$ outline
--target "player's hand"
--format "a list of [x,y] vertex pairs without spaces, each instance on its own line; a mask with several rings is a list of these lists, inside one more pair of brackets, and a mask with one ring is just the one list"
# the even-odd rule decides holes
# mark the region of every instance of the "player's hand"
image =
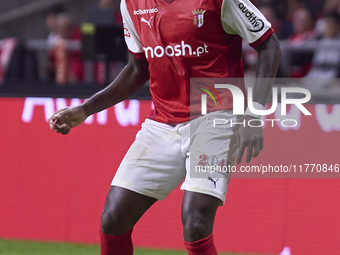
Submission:
[[[251,127],[248,125],[248,121],[252,119],[254,119],[254,117],[247,115],[245,115],[242,119],[242,121],[245,120],[245,126],[241,125],[239,126],[238,131],[238,145],[237,164],[240,164],[244,153],[246,148],[247,148],[246,161],[248,163],[251,161],[252,157],[257,157],[262,149],[263,149],[263,136],[262,127]],[[256,125],[258,124],[254,124],[252,125]]]
[[51,130],[56,130],[57,133],[60,133],[65,135],[68,134],[73,127],[77,126],[85,121],[88,116],[86,116],[85,112],[81,105],[76,107],[72,107],[60,109],[61,110],[56,111],[48,121]]

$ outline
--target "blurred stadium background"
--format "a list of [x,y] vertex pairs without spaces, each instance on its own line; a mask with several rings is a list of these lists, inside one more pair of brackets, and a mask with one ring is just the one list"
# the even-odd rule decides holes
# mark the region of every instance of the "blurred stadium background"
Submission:
[[[61,136],[50,131],[46,121],[59,108],[78,104],[108,84],[119,72],[126,63],[126,52],[118,0],[0,0],[0,183],[0,250],[0,254],[38,254],[40,250],[47,254],[98,254],[98,246],[74,245],[62,243],[98,244],[99,218],[111,180],[120,162],[152,106],[147,84],[130,99],[92,117],[68,136]],[[283,57],[278,76],[280,85],[305,87],[312,92],[312,99],[307,106],[312,116],[305,116],[293,106],[288,113],[291,118],[300,120],[298,127],[286,128],[279,125],[272,128],[265,127],[265,149],[260,157],[253,161],[253,165],[267,164],[280,165],[326,164],[331,167],[339,164],[340,94],[340,0],[251,0],[270,21],[280,40],[283,51]],[[321,175],[315,174],[273,178],[236,178],[231,180],[225,206],[219,210],[214,232],[217,247],[220,251],[240,254],[325,255],[340,255],[340,221],[338,216],[340,211],[340,184],[338,178],[313,178]],[[159,202],[151,208],[136,226],[133,236],[136,247],[166,250],[183,250],[180,216],[180,206],[183,193],[177,188],[164,202]],[[243,51],[246,78],[254,77],[257,57],[254,50],[244,44]],[[138,250],[136,254],[165,254],[162,251]],[[18,242],[5,240],[29,240],[34,242]],[[275,112],[270,118],[281,119]],[[34,241],[57,242],[48,244],[38,243]],[[166,254],[177,254],[175,251]]]

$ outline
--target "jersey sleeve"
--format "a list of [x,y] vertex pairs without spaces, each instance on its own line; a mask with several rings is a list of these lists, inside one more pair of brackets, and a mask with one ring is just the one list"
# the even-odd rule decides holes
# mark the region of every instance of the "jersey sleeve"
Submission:
[[221,10],[221,19],[223,27],[226,33],[231,34],[237,34],[241,36],[250,46],[255,47],[259,45],[273,33],[273,29],[272,29],[270,24],[259,10],[248,0],[223,0]]
[[124,32],[124,36],[129,52],[133,54],[137,57],[139,58],[144,57],[144,50],[137,32],[134,25],[127,8],[125,0],[122,0],[121,3],[120,7],[123,20]]

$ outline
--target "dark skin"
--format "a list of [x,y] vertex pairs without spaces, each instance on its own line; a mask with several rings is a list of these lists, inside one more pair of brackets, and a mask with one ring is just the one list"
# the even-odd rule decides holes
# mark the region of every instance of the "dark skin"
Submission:
[[[274,79],[281,60],[281,55],[282,55],[279,43],[277,38],[275,34],[272,34],[267,40],[254,49],[258,52],[258,62],[256,71],[256,75],[257,79],[253,89],[253,101],[262,104],[260,105],[265,105],[269,96],[271,92],[272,84],[274,83]],[[263,148],[263,139],[262,128],[248,127],[249,126],[243,127],[241,124],[238,130],[239,136],[239,146],[237,158],[237,164],[240,164],[244,153],[247,147],[246,162],[249,163],[252,157],[257,157]],[[245,115],[244,118],[247,122],[255,117]]]
[[[148,64],[145,59],[138,59],[130,55],[128,64],[122,71],[112,84],[92,97],[80,106],[62,109],[56,112],[49,120],[49,125],[51,129],[63,134],[68,134],[72,128],[82,123],[90,115],[110,107],[126,99],[141,87],[149,79]],[[116,235],[122,235],[132,228],[140,218],[157,200],[117,186],[111,186],[105,204],[101,219],[102,231],[107,234]],[[193,242],[206,237],[212,234],[215,216],[217,209],[223,202],[215,197],[195,192],[185,191],[182,206],[182,218],[184,239],[189,242]],[[255,48],[259,55],[257,70],[257,78],[269,78],[256,83],[253,92],[253,101],[265,105],[267,99],[271,89],[276,72],[280,62],[281,52],[277,37],[273,34],[264,42],[259,46]],[[263,139],[262,128],[244,127],[241,125],[238,130],[239,142],[239,150],[236,163],[240,163],[246,149],[246,161],[250,162],[251,158],[258,156],[263,147]],[[249,116],[242,117],[247,121],[254,117]]]

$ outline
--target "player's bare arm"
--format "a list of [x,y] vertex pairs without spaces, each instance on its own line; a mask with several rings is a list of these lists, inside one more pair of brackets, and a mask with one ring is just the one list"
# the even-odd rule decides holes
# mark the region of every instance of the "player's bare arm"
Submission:
[[48,122],[51,129],[63,134],[68,134],[73,127],[77,126],[86,120],[87,117],[110,107],[128,98],[142,86],[144,85],[149,78],[148,64],[145,58],[141,59],[137,58],[132,54],[130,54],[128,63],[115,80],[107,87],[93,96],[84,103],[79,106],[61,109],[55,112]]
[[[272,86],[280,63],[281,57],[281,51],[279,43],[277,38],[275,34],[272,34],[267,40],[254,49],[258,52],[258,61],[256,73],[257,80],[253,90],[253,101],[265,106],[268,97],[271,92]],[[246,147],[247,149],[246,162],[249,163],[252,157],[257,157],[263,148],[263,138],[262,127],[249,127],[248,125],[242,126],[241,124],[238,130],[239,136],[239,149],[237,157],[237,164],[240,164],[242,158]],[[244,118],[247,124],[249,120],[254,119],[254,116],[245,115]]]

